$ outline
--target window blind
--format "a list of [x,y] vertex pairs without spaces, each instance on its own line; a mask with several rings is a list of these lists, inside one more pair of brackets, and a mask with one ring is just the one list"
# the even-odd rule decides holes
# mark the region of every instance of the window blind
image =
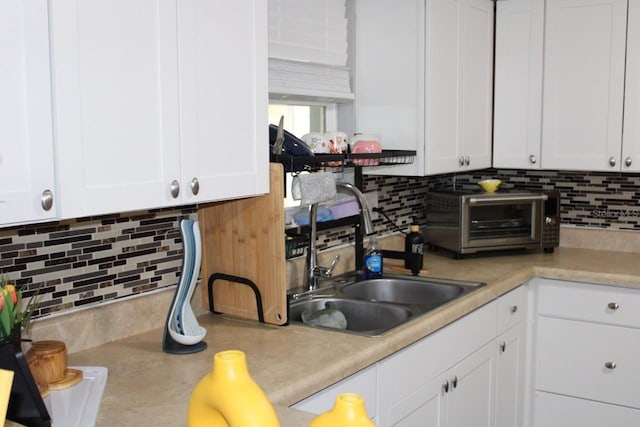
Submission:
[[350,73],[347,65],[347,20],[345,12],[345,0],[269,0],[269,90],[272,98],[297,98],[308,99],[329,98],[335,101],[353,99],[350,82]]

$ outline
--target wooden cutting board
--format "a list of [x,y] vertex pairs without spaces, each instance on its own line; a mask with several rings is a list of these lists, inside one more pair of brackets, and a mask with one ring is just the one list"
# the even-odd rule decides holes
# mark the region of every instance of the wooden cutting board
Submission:
[[[209,204],[199,208],[199,222],[202,239],[202,255],[201,274],[204,306],[208,308],[208,280],[212,274],[219,273],[241,277],[252,281],[260,291],[262,299],[264,322],[279,325],[287,323],[286,278],[286,263],[285,242],[283,168],[282,164],[270,163],[270,193],[262,196]],[[258,314],[255,294],[248,286],[224,280],[215,280],[213,287],[214,311],[240,317],[258,320]]]

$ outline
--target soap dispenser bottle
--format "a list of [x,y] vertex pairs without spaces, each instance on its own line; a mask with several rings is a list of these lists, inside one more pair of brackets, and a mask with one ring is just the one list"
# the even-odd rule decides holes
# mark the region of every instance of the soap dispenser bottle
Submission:
[[[423,259],[422,259],[424,243],[424,239],[420,231],[420,225],[411,225],[409,231],[410,231],[405,238],[405,253],[404,268],[414,270],[414,266],[419,273],[423,266]],[[420,256],[414,259],[418,265],[414,265],[412,262],[414,254],[419,254]]]
[[369,239],[369,247],[364,251],[363,273],[364,279],[381,278],[383,273],[383,258],[381,250],[378,248],[376,235],[371,235]]

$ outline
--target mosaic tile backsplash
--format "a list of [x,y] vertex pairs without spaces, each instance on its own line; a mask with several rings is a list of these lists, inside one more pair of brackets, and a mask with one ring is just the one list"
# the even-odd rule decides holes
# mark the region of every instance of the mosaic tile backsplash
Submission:
[[[40,306],[34,315],[39,317],[115,300],[177,284],[180,273],[182,250],[179,221],[187,217],[197,219],[196,206],[133,213],[0,229],[0,271],[25,289],[25,296],[37,291],[40,295]],[[365,191],[378,191],[379,206],[394,224],[405,231],[410,223],[424,224],[426,191],[451,189],[477,190],[476,181],[491,177],[503,179],[505,188],[560,191],[562,196],[561,223],[579,226],[617,229],[640,230],[640,174],[567,172],[563,171],[535,171],[487,169],[462,175],[449,174],[430,177],[397,177],[365,176]],[[318,234],[318,246],[322,249],[353,242],[353,227],[342,227]],[[396,231],[396,227],[381,216],[375,223],[377,232],[381,235]]]

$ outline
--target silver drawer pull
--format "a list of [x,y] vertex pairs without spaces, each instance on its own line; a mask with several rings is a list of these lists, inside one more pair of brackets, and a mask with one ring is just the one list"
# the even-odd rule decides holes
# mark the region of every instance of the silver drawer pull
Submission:
[[503,354],[506,350],[506,343],[507,342],[503,341],[502,342],[500,345],[500,349]]
[[616,310],[620,307],[618,303],[612,302],[611,302],[606,306],[611,310]]
[[513,313],[515,313],[519,310],[518,309],[517,305],[513,305],[510,310],[512,314]]
[[606,362],[605,365],[606,368],[612,370],[616,368],[616,366],[617,366],[615,362]]

